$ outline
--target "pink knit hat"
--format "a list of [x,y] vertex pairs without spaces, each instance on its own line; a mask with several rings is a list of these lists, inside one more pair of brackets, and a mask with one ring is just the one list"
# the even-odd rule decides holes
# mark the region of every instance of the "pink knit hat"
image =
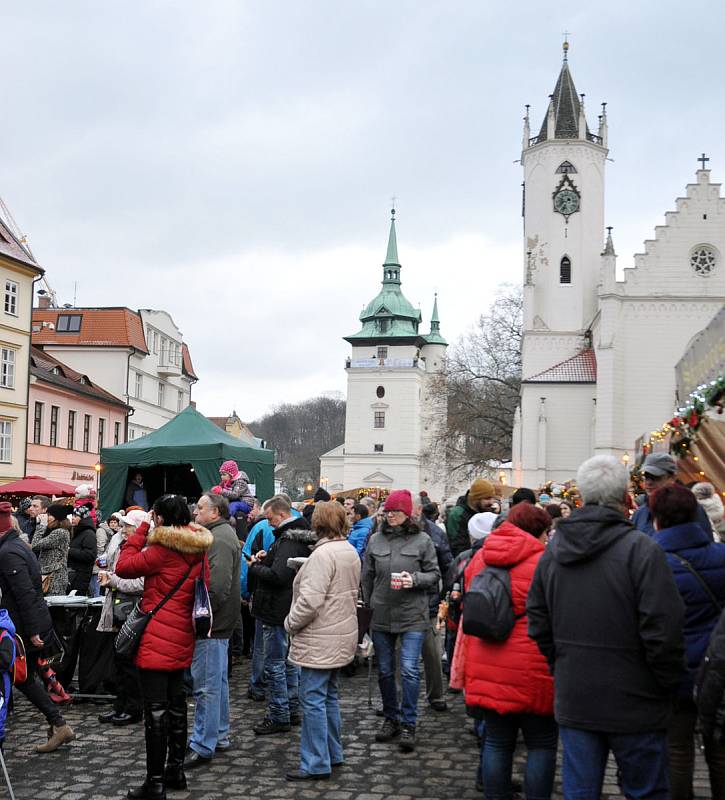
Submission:
[[233,460],[226,460],[221,466],[219,470],[220,473],[224,472],[228,474],[233,478],[238,474],[239,470],[237,463]]

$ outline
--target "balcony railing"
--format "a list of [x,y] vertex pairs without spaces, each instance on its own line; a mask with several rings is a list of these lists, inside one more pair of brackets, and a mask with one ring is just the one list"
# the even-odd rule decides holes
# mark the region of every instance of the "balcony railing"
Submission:
[[416,368],[425,370],[425,360],[417,357],[411,358],[391,358],[379,359],[375,358],[365,359],[355,359],[347,358],[345,364],[345,369],[385,369],[408,368]]

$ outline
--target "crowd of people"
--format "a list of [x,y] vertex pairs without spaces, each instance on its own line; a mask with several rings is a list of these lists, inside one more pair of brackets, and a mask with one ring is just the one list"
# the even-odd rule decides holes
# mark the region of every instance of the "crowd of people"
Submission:
[[[142,474],[132,477],[124,510],[101,523],[93,494],[83,486],[69,506],[38,496],[16,509],[0,502],[0,670],[5,698],[17,634],[26,647],[28,677],[16,686],[45,717],[50,729],[38,752],[52,752],[76,736],[38,678],[38,666],[56,637],[44,596],[69,592],[104,595],[98,630],[115,638],[116,702],[98,721],[117,726],[144,723],[147,777],[127,797],[164,799],[168,790],[187,789],[187,772],[203,768],[232,745],[228,676],[231,663],[243,652],[252,657],[247,697],[264,709],[251,726],[255,735],[284,737],[300,725],[299,767],[285,774],[288,781],[326,781],[345,760],[339,698],[339,677],[362,655],[375,658],[381,706],[375,741],[414,752],[421,701],[438,713],[463,699],[482,747],[473,781],[489,800],[510,800],[518,790],[531,800],[552,797],[559,748],[565,798],[600,798],[609,753],[615,755],[622,792],[630,798],[692,798],[696,740],[700,735],[714,797],[725,797],[725,561],[721,502],[704,484],[688,488],[676,481],[677,463],[671,455],[650,454],[642,464],[643,493],[634,496],[626,469],[612,456],[596,456],[579,467],[577,503],[520,488],[505,501],[491,482],[479,477],[456,502],[435,504],[425,492],[391,491],[382,503],[370,497],[333,498],[321,488],[310,503],[294,504],[282,493],[260,505],[234,461],[221,464],[220,481],[191,506],[179,495],[162,495],[148,508]],[[527,752],[522,787],[513,778],[513,757],[521,736]],[[193,720],[187,721],[188,694],[194,695]]]

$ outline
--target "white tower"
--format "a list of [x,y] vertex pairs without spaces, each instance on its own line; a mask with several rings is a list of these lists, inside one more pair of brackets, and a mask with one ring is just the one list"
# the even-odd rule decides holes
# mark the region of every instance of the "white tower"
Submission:
[[[538,135],[531,137],[528,106],[524,124],[522,163],[524,174],[524,326],[522,350],[523,379],[519,428],[515,433],[513,458],[515,481],[528,485],[540,483],[546,478],[563,478],[572,469],[589,454],[597,366],[591,347],[591,327],[597,312],[604,224],[604,178],[607,149],[606,111],[603,105],[597,134],[591,133],[586,120],[583,95],[577,94],[568,64],[568,45],[565,41],[562,67]],[[569,430],[551,430],[551,405],[564,401],[561,386],[582,385],[566,398],[574,397]],[[581,442],[581,447],[574,446],[561,475],[555,476],[548,469],[553,441],[561,436]]]
[[387,489],[407,488],[414,493],[424,488],[433,499],[442,499],[445,473],[440,464],[436,470],[425,457],[434,432],[445,418],[446,404],[430,397],[429,389],[435,375],[442,370],[447,343],[441,335],[436,297],[433,308],[430,333],[420,333],[421,311],[412,306],[401,290],[401,267],[398,256],[394,209],[393,209],[381,289],[360,314],[361,330],[344,338],[353,348],[346,364],[348,381],[345,444],[322,456],[321,471],[330,490],[372,487]]

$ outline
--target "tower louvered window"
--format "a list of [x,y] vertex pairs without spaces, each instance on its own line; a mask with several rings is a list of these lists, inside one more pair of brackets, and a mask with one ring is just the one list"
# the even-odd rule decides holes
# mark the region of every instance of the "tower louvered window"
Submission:
[[572,272],[571,261],[568,256],[563,256],[560,262],[560,284],[571,284],[572,280]]

